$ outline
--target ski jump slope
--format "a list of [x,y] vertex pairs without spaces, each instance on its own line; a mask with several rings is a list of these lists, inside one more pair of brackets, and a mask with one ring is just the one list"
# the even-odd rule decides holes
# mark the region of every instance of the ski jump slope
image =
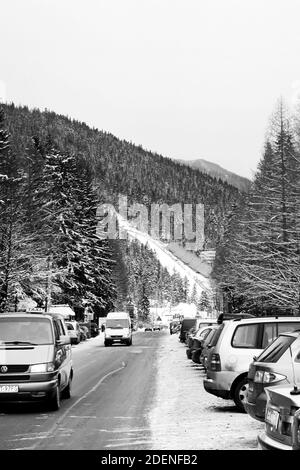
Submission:
[[182,278],[186,277],[189,281],[190,291],[192,291],[195,284],[199,296],[203,290],[210,294],[211,290],[210,279],[195,271],[182,261],[179,258],[169,251],[166,245],[160,241],[153,238],[150,235],[135,228],[126,220],[116,213],[117,220],[120,228],[126,231],[129,240],[137,240],[143,245],[147,245],[150,250],[154,251],[161,265],[167,269],[170,274],[177,272]]

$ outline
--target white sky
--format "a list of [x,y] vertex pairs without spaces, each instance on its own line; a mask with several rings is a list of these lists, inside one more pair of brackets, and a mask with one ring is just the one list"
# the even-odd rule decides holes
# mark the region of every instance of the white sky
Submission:
[[0,48],[0,95],[6,87],[6,100],[32,107],[47,108],[80,120],[169,157],[186,159],[203,158],[217,163],[242,175],[251,176],[260,158],[268,119],[279,96],[283,95],[289,100],[294,97],[300,83],[300,0],[39,0],[0,0],[1,7]]

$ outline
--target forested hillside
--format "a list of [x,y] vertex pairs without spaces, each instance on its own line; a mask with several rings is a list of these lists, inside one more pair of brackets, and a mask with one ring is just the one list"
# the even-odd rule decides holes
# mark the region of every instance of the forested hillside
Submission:
[[217,284],[225,296],[229,309],[238,311],[245,309],[259,314],[284,312],[300,315],[300,139],[299,112],[292,118],[281,101],[273,116],[263,156],[250,191],[242,203],[237,204],[228,217],[224,236],[218,247],[213,274]]
[[[180,302],[186,296],[183,279],[170,275],[161,268],[154,254],[136,245],[108,240],[99,240],[95,234],[97,205],[102,202],[117,204],[119,194],[127,195],[129,202],[139,202],[148,206],[152,203],[203,203],[205,207],[205,248],[214,247],[222,235],[226,215],[241,198],[239,191],[230,185],[125,141],[120,140],[108,133],[89,128],[86,124],[75,121],[48,111],[30,110],[26,107],[17,107],[12,104],[3,106],[0,118],[0,174],[1,178],[0,195],[0,310],[16,308],[28,296],[40,305],[46,305],[51,301],[55,303],[69,303],[81,316],[86,306],[90,306],[95,312],[102,315],[114,306],[121,308],[128,299],[129,293],[143,317],[150,300]],[[162,288],[158,295],[153,286],[157,281]],[[136,277],[138,270],[140,278]]]
[[62,152],[82,158],[87,161],[104,198],[111,203],[116,203],[118,194],[127,195],[129,202],[134,201],[146,204],[154,202],[163,202],[168,204],[179,203],[203,203],[205,207],[205,229],[206,241],[205,248],[210,248],[215,246],[223,230],[225,214],[240,197],[239,191],[231,185],[169,159],[145,150],[141,147],[125,141],[121,141],[111,134],[95,129],[91,129],[87,125],[49,111],[30,110],[26,107],[17,107],[12,104],[3,106],[10,135],[13,152],[19,157],[20,165],[25,166],[24,156],[33,136],[37,137],[44,145],[49,140]]

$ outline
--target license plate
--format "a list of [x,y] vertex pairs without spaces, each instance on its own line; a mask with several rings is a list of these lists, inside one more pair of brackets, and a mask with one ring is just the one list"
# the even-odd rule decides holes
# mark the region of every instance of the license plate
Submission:
[[14,385],[0,385],[0,393],[17,393],[18,391],[18,386]]
[[276,429],[278,424],[279,418],[279,412],[275,410],[268,408],[267,411],[266,416],[266,420],[271,426],[271,427]]

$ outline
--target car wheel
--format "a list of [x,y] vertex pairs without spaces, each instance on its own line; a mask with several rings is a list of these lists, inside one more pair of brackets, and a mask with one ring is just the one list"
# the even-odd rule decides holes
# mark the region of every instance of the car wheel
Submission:
[[192,358],[192,353],[191,349],[187,349],[186,352],[187,358],[190,359]]
[[194,363],[200,364],[200,357],[201,351],[199,350],[194,350],[192,353],[191,358]]
[[110,343],[106,341],[104,341],[104,346],[106,347],[110,346]]
[[127,343],[128,346],[132,345],[132,337]]
[[55,411],[59,410],[60,406],[60,392],[59,385],[57,384],[53,393],[48,402],[50,410]]
[[72,378],[71,373],[69,379],[69,380],[67,385],[62,392],[62,398],[67,399],[71,398],[71,392],[72,382]]
[[247,377],[243,377],[236,385],[233,394],[233,399],[237,407],[241,412],[245,412],[244,403],[245,401],[248,388],[248,381]]

